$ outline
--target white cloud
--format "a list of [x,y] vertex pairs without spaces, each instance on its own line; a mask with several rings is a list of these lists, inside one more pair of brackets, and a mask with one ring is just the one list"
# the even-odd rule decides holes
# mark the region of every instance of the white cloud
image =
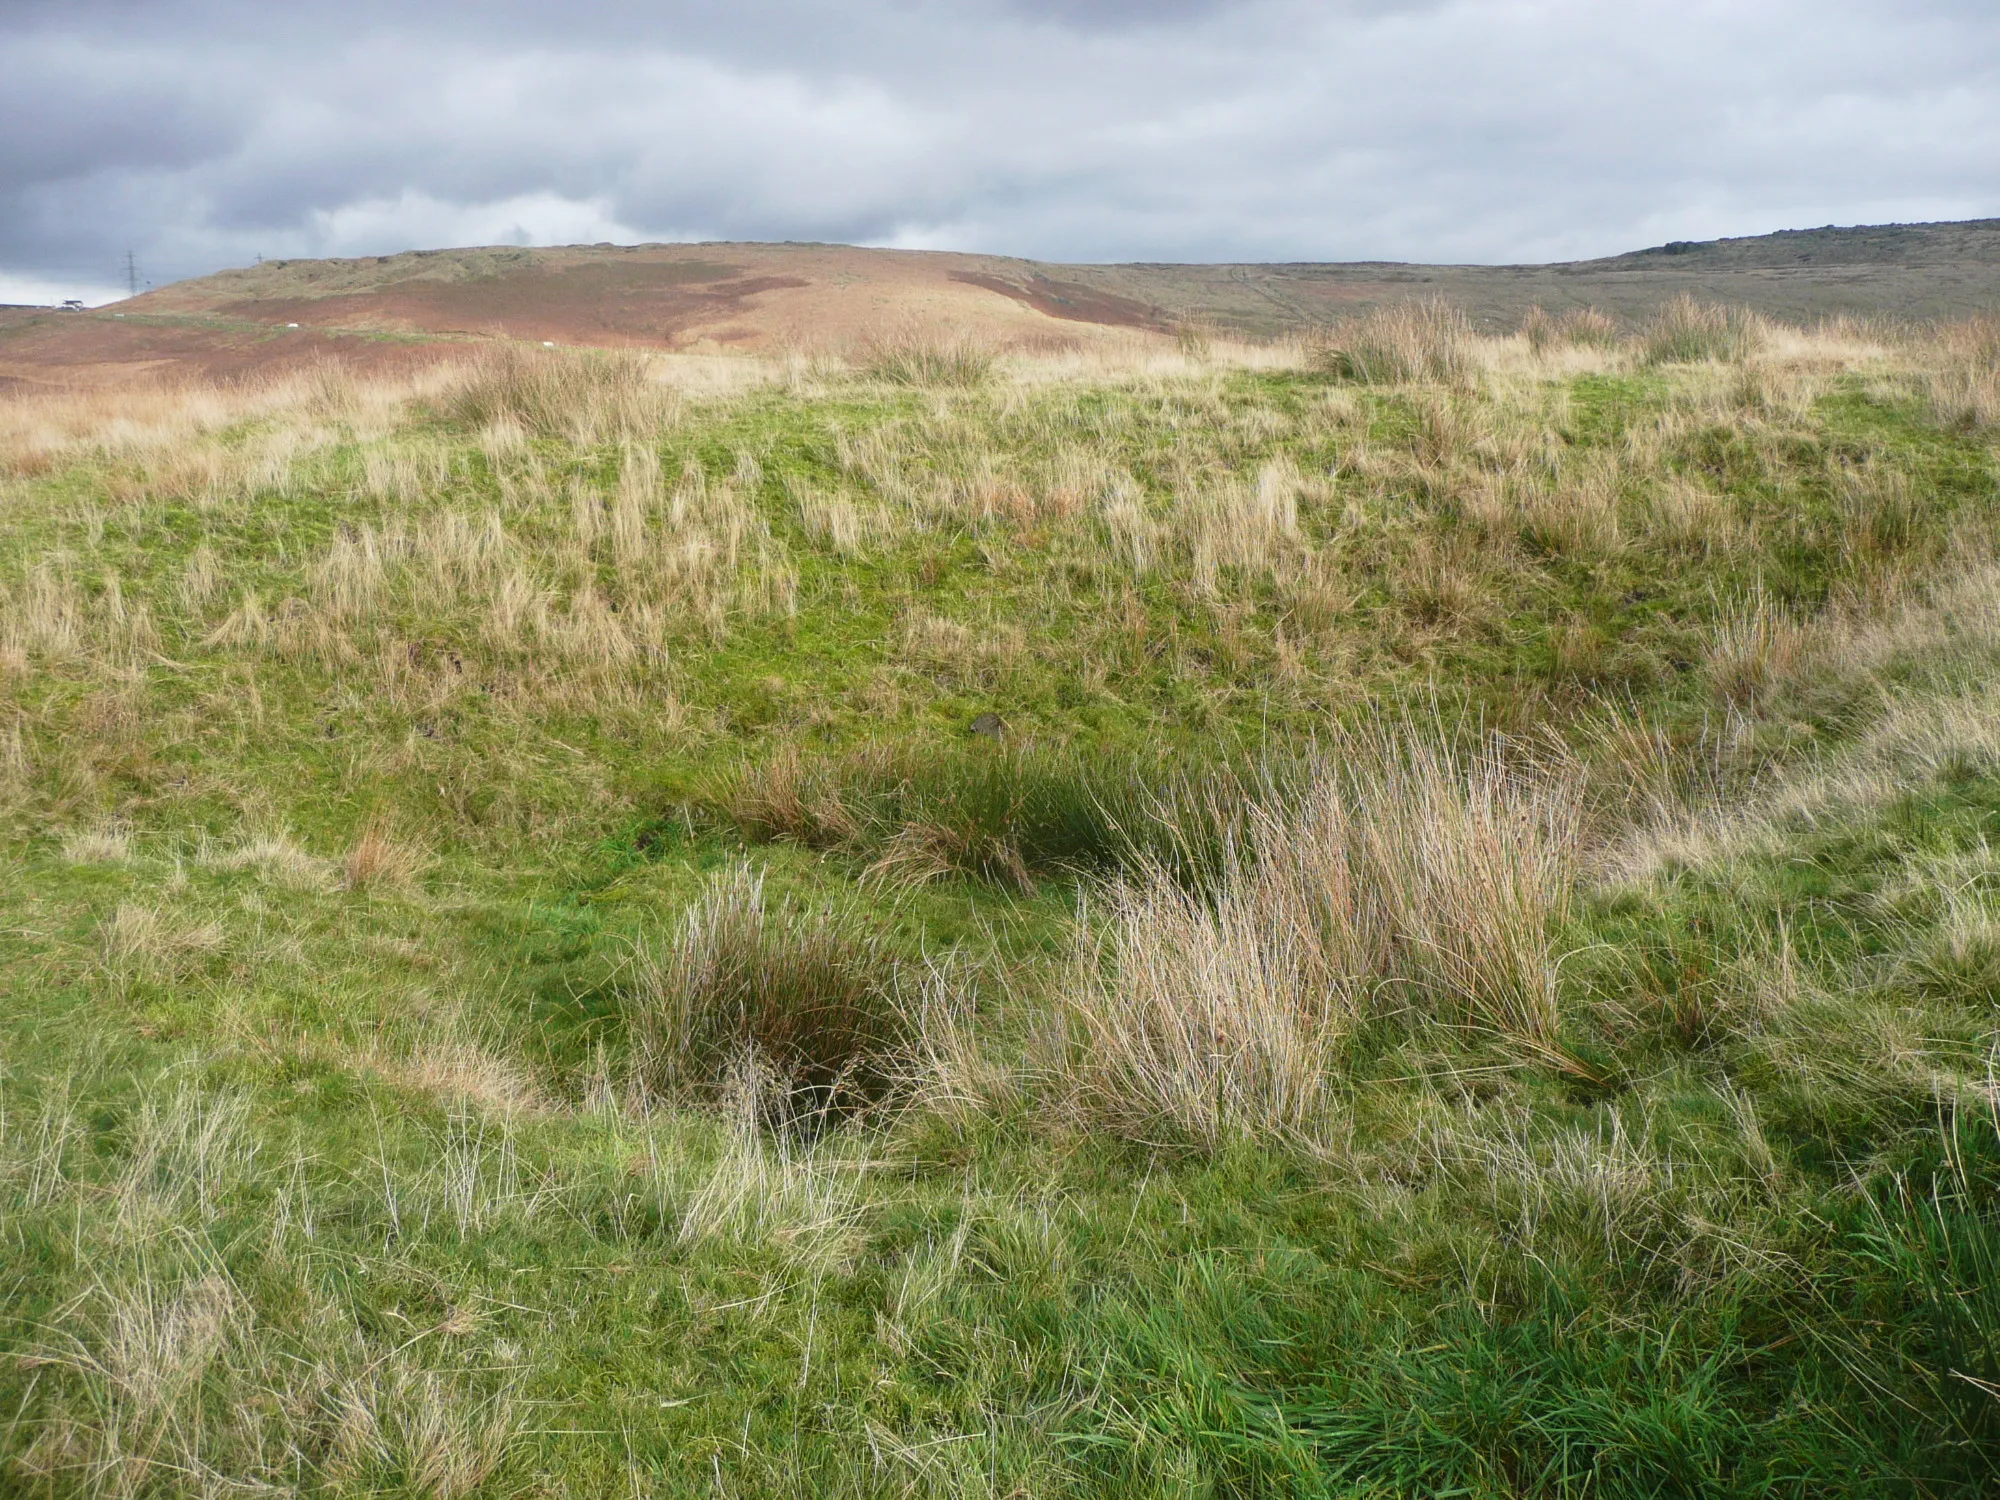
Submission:
[[288,255],[345,256],[377,253],[383,244],[441,248],[500,244],[541,246],[609,241],[633,244],[646,236],[617,219],[604,201],[577,201],[546,192],[519,195],[487,203],[462,204],[445,202],[419,191],[406,191],[394,199],[374,199],[345,204],[331,210],[312,210],[307,228],[287,248]]

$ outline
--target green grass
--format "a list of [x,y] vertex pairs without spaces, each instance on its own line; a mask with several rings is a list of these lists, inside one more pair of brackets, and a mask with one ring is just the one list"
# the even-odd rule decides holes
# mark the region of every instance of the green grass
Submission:
[[[1606,360],[1601,372],[1520,393],[1341,384],[1287,369],[1010,387],[1003,371],[778,386],[670,407],[636,396],[623,366],[564,387],[502,371],[375,430],[341,402],[245,418],[211,440],[224,482],[188,479],[190,450],[75,450],[6,479],[0,896],[0,1489],[21,1495],[222,1493],[237,1485],[314,1495],[1982,1495],[2000,1479],[2000,1147],[1989,1090],[2000,979],[2000,755],[1979,728],[1999,646],[1945,582],[2000,512],[1985,438],[1937,428],[1894,375],[1842,374],[1762,408],[1723,371]],[[1112,880],[1155,870],[1213,900],[1254,802],[1300,796],[1296,769],[1372,724],[1436,725],[1568,768],[1596,842],[1559,939],[1558,1026],[1531,1046],[1399,1011],[1363,1017],[1327,1083],[1336,1119],[1308,1145],[1241,1134],[1194,1144],[1098,1129],[1063,1071],[1060,998]],[[364,610],[334,618],[326,560],[369,527],[389,558]],[[509,539],[501,562],[389,537],[491,510]],[[397,443],[446,449],[446,478],[409,503],[367,476]],[[803,1131],[741,1080],[758,1047],[829,1112]],[[1752,608],[1801,633],[1747,666],[1715,655]],[[1253,550],[1258,486],[1292,472],[1297,519]],[[493,624],[505,569],[547,595],[544,627]],[[655,459],[642,552],[618,552],[616,496],[649,473]],[[748,868],[763,882],[698,941],[689,915]],[[1682,838],[1635,827],[1658,800],[1717,805]],[[1714,497],[1695,531],[1657,519],[1666,484]],[[586,584],[632,648],[581,645]],[[262,636],[222,629],[249,589],[271,619]],[[201,546],[226,582],[204,600],[182,586]],[[366,880],[350,856],[371,828],[392,852]],[[265,468],[262,448],[305,426],[325,435]],[[589,496],[602,535],[578,544],[573,493]],[[976,1067],[924,1060],[967,1039]],[[526,441],[479,433],[511,413]]]

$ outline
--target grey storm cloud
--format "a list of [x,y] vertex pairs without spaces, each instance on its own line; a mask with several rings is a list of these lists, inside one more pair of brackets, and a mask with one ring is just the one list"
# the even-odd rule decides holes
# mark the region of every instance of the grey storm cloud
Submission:
[[1549,259],[1794,225],[2000,213],[2000,11],[1987,0],[1058,0],[746,0],[737,4],[408,0],[297,7],[233,0],[8,0],[0,5],[0,278],[106,285],[128,247],[157,281],[267,256],[369,254],[426,245],[705,238],[823,239],[997,251],[1059,259]]

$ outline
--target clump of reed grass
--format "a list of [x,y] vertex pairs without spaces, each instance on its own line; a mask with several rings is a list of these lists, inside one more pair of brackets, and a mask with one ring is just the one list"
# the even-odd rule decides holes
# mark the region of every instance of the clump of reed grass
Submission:
[[1923,533],[1927,507],[1907,471],[1872,464],[1858,467],[1842,466],[1832,473],[1834,493],[1842,509],[1846,544],[1851,555],[1863,562],[1883,563],[1892,560],[1917,543]]
[[253,873],[262,880],[298,891],[321,891],[329,886],[332,874],[328,862],[311,854],[292,839],[288,831],[280,828],[252,834],[230,849],[204,842],[197,856],[199,864],[217,871]]
[[1924,386],[1935,418],[1946,428],[1972,430],[2000,424],[2000,318],[1989,316],[1965,320],[1937,330],[1931,341],[1935,367],[1924,374]]
[[1233,569],[1250,576],[1273,573],[1284,557],[1305,553],[1299,525],[1299,498],[1308,483],[1288,456],[1265,463],[1253,484],[1228,478],[1200,486],[1182,498],[1176,512],[1185,527],[1195,586],[1205,593],[1215,588],[1220,570]]
[[1106,895],[1106,927],[1081,949],[1065,1004],[1075,1037],[1068,1067],[1086,1113],[1130,1138],[1157,1139],[1162,1133],[1210,1148],[1237,1134],[1280,1141],[1310,1141],[1325,1123],[1337,1046],[1359,1018],[1329,981],[1336,979],[1307,884],[1252,856],[1211,901],[1160,874],[1115,884]]
[[769,1131],[772,1079],[756,1058],[746,1057],[722,1086],[708,1124],[719,1134],[719,1150],[707,1160],[649,1149],[647,1167],[663,1219],[674,1225],[673,1238],[683,1249],[723,1246],[778,1250],[790,1265],[823,1275],[840,1270],[864,1245],[872,1160],[869,1137],[828,1132],[809,1138],[796,1131]]
[[1701,302],[1685,292],[1663,306],[1648,324],[1643,332],[1641,358],[1648,365],[1738,361],[1755,352],[1765,341],[1764,322],[1748,310]]
[[342,882],[349,891],[408,887],[420,876],[428,860],[428,853],[420,846],[397,838],[387,825],[378,820],[366,825],[342,861]]
[[890,1076],[888,1054],[902,1032],[899,961],[881,939],[830,913],[766,901],[762,874],[739,865],[713,878],[667,939],[641,948],[624,1004],[635,1074],[649,1091],[714,1100],[740,1085],[745,1067],[757,1071],[769,1116],[782,1122],[821,1117],[879,1096]]
[[966,337],[943,335],[914,328],[869,342],[864,351],[860,369],[867,377],[892,384],[916,387],[970,388],[984,383],[993,367],[993,351]]
[[512,428],[540,438],[566,437],[581,442],[642,436],[669,424],[677,407],[673,394],[654,382],[646,359],[633,353],[545,351],[506,345],[468,363],[441,400],[446,417],[482,432],[503,433]]
[[1422,382],[1461,385],[1469,383],[1476,368],[1471,324],[1462,310],[1440,299],[1424,299],[1378,308],[1334,331],[1314,363],[1336,378],[1361,384],[1386,385]]
[[869,747],[839,756],[808,756],[790,747],[742,770],[711,794],[712,802],[746,837],[849,852],[869,860],[876,877],[907,884],[960,875],[1030,890],[1038,877],[1164,864],[1190,876],[1215,869],[1220,847],[1200,823],[1180,818],[1177,809],[1200,793],[1205,777],[1228,781],[1228,773],[1130,754],[1098,753],[1028,744],[939,748]]
[[166,962],[188,953],[203,953],[219,947],[224,940],[223,930],[213,922],[191,927],[176,924],[160,910],[134,902],[122,902],[102,928],[102,940],[106,953],[115,959],[142,962]]
[[60,855],[64,862],[71,865],[122,864],[131,858],[131,829],[122,823],[109,822],[97,826],[73,830],[63,837],[60,847]]
[[1206,361],[1211,357],[1216,336],[1214,331],[1208,324],[1198,321],[1177,321],[1173,329],[1177,350],[1183,358],[1197,362]]
[[1193,891],[1162,869],[1143,870],[1110,886],[1100,933],[1088,945],[1064,996],[1075,1040],[1066,1065],[1082,1108],[1124,1134],[1150,1139],[1163,1132],[1209,1146],[1234,1135],[1312,1140],[1325,1131],[1342,1041],[1373,1021],[1433,1024],[1544,1051],[1557,1030],[1556,950],[1580,869],[1578,801],[1565,787],[1521,773],[1490,743],[1461,759],[1440,737],[1426,732],[1394,740],[1383,734],[1346,742],[1314,763],[1302,787],[1255,803],[1222,833],[1232,858],[1212,891]]
[[1710,684],[1717,697],[1738,708],[1752,707],[1777,688],[1796,678],[1808,660],[1814,643],[1808,628],[1759,588],[1726,615],[1717,625],[1705,666]]
[[1703,556],[1740,549],[1750,538],[1729,496],[1680,475],[1661,475],[1647,493],[1643,522],[1645,540],[1661,549]]
[[1532,350],[1538,355],[1565,348],[1611,348],[1617,346],[1619,335],[1617,325],[1611,317],[1594,307],[1573,308],[1554,315],[1538,305],[1531,307],[1522,324],[1521,332]]

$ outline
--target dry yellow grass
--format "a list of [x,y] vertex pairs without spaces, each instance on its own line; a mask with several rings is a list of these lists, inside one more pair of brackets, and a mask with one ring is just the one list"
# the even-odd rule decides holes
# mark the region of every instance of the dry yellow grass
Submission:
[[[0,590],[0,677],[24,685],[62,678],[83,685],[85,709],[67,736],[17,716],[4,730],[8,787],[63,776],[81,802],[140,751],[148,683],[166,661],[201,670],[208,714],[255,734],[269,681],[285,667],[322,671],[431,727],[456,703],[520,719],[579,709],[666,737],[701,734],[717,713],[683,702],[687,677],[715,646],[789,623],[842,588],[821,564],[942,550],[965,535],[995,580],[1031,583],[1050,615],[1069,616],[1101,589],[1072,655],[1093,694],[1148,659],[1186,663],[1188,675],[1257,670],[1293,701],[1337,701],[1368,660],[1423,664],[1457,643],[1503,636],[1513,623],[1498,602],[1547,565],[1639,565],[1634,554],[1734,563],[1778,540],[1772,524],[1685,461],[1706,431],[1727,432],[1776,477],[1810,424],[1809,405],[1839,375],[1911,387],[1978,364],[1977,328],[1893,344],[1853,327],[1763,331],[1726,361],[1676,367],[1663,408],[1636,417],[1618,444],[1562,443],[1574,369],[1631,369],[1637,347],[1479,337],[1418,308],[1383,323],[1450,344],[1452,375],[1388,389],[1412,422],[1385,436],[1373,389],[1336,385],[1293,407],[1246,399],[1230,383],[1242,371],[1300,369],[1316,356],[1308,344],[1169,348],[1157,341],[1001,356],[980,387],[928,391],[880,420],[832,431],[836,473],[809,480],[788,465],[767,485],[754,440],[676,473],[645,425],[728,411],[756,384],[788,379],[786,361],[599,360],[533,350],[411,377],[288,379],[257,387],[20,398],[0,404],[0,463],[87,463],[110,478],[105,496],[67,504],[58,531]],[[953,693],[998,694],[1036,667],[1036,635],[1018,619],[914,597],[893,606],[884,666],[860,674],[845,706],[900,714]],[[1878,611],[1925,563],[1910,556],[1911,476],[1880,455],[1828,463],[1855,581]],[[1751,598],[1703,646],[1718,700],[1741,709],[1808,669],[1793,640],[1802,623]],[[372,502],[266,566],[217,544],[271,498],[333,492]],[[205,530],[164,580],[110,563],[106,535],[150,525],[168,500],[194,506]],[[1592,685],[1627,668],[1598,626],[1579,614],[1547,625],[1551,681]],[[497,404],[485,449],[417,420],[469,391]],[[1142,591],[1159,588],[1211,622],[1199,650],[1148,619]],[[772,712],[819,724],[829,710],[779,684]],[[811,360],[822,390],[857,378],[836,359]],[[1250,623],[1262,589],[1283,603],[1278,625]],[[1161,433],[1178,434],[1157,468],[1134,459]]]
[[1463,311],[1441,300],[1424,298],[1377,309],[1332,331],[1317,358],[1332,373],[1373,386],[1432,382],[1449,386],[1469,384],[1478,368],[1477,340]]
[[1324,1142],[1330,1127],[1332,1067],[1344,1038],[1366,1022],[1401,1016],[1544,1048],[1555,1032],[1558,944],[1580,870],[1579,811],[1574,789],[1506,764],[1495,746],[1473,747],[1463,759],[1433,730],[1414,730],[1400,738],[1379,732],[1330,747],[1315,763],[1301,796],[1253,808],[1238,826],[1236,859],[1211,897],[1160,873],[1114,884],[1070,980],[1066,1001],[1077,1040],[1066,1065],[1084,1111],[1142,1139],[1161,1131],[1211,1144],[1235,1135]]
[[[675,402],[727,402],[754,381],[783,379],[783,362],[599,359],[526,350],[394,379],[293,378],[235,392],[180,390],[1,402],[0,459],[30,465],[91,456],[129,468],[132,495],[182,495],[212,509],[330,479],[337,445],[360,441],[349,483],[388,508],[383,517],[346,528],[309,564],[299,597],[229,575],[212,544],[196,546],[171,597],[137,597],[117,577],[49,557],[0,603],[0,662],[18,674],[40,663],[128,662],[160,650],[165,614],[196,617],[207,650],[385,668],[384,692],[409,693],[398,616],[470,614],[502,670],[537,693],[660,691],[673,637],[690,620],[718,641],[740,620],[789,617],[798,607],[799,565],[770,527],[749,453],[731,477],[662,474],[656,450],[631,438],[674,418]],[[1272,579],[1324,625],[1342,614],[1341,566],[1316,558],[1302,515],[1371,504],[1369,487],[1434,495],[1529,549],[1602,560],[1641,538],[1695,555],[1730,553],[1750,538],[1725,505],[1659,464],[1687,418],[1746,424],[1793,420],[1825,370],[1880,368],[1892,355],[1847,331],[1771,334],[1727,376],[1687,375],[1693,401],[1652,433],[1636,429],[1622,454],[1575,466],[1546,445],[1564,374],[1517,340],[1477,338],[1432,308],[1377,319],[1386,347],[1405,337],[1408,369],[1459,387],[1458,397],[1424,396],[1407,451],[1361,442],[1355,396],[1338,388],[1302,419],[1230,405],[1221,384],[1232,370],[1297,367],[1315,356],[1307,346],[1239,346],[1212,339],[1197,355],[1148,342],[1002,358],[993,384],[839,440],[845,483],[829,490],[787,474],[787,493],[808,539],[846,558],[941,528],[1000,522],[1030,543],[1112,562],[1133,579],[1185,572],[1222,608],[1236,580]],[[1096,434],[1060,392],[1114,383],[1209,436],[1214,457],[1186,467],[1170,505],[1150,500],[1131,475],[1115,425]],[[469,472],[449,444],[401,430],[402,417],[439,402],[480,407],[500,505],[468,505],[453,496]],[[1481,573],[1425,544],[1407,595],[1428,623],[1477,620]],[[524,421],[563,439],[622,442],[616,482],[603,488],[550,470],[545,456],[520,442]],[[1306,474],[1284,458],[1241,472],[1231,448],[1329,434],[1344,450],[1334,475]],[[1854,546],[1881,549],[1895,541],[1895,476],[1853,480]],[[1589,340],[1560,346],[1613,367],[1636,356]],[[530,521],[555,506],[568,512],[566,543]],[[1941,343],[1947,363],[1978,340],[1963,333]],[[823,361],[814,379],[844,378]]]
[[2000,319],[1984,317],[1946,328],[1937,338],[1933,368],[1926,376],[1928,394],[1937,417],[1949,425],[1983,428],[2000,424]]
[[64,836],[61,845],[61,857],[70,864],[121,864],[131,857],[131,833],[129,827],[116,823],[108,823],[92,828],[75,830]]
[[378,820],[367,825],[343,860],[343,879],[347,888],[358,890],[377,888],[402,889],[409,887],[422,872],[428,860],[428,853],[419,845],[397,839],[389,828]]

